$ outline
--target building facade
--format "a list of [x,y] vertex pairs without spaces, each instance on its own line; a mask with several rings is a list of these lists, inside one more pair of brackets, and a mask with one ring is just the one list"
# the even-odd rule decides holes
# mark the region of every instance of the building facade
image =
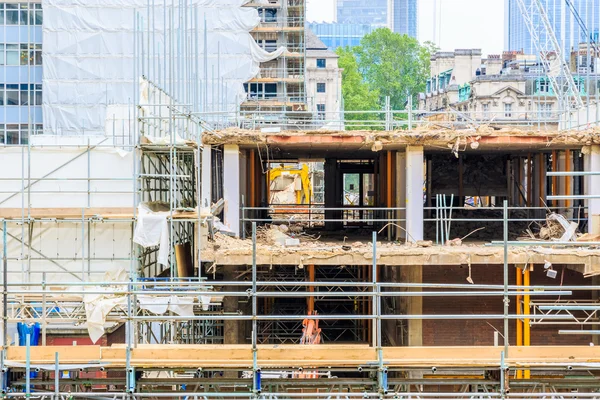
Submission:
[[317,121],[327,121],[322,124],[329,128],[341,129],[342,121],[341,109],[342,97],[342,69],[339,68],[338,61],[339,56],[328,48],[312,31],[306,30],[306,37],[307,39],[306,44],[307,48],[306,53],[306,68],[308,105],[309,111],[313,111]]
[[[576,48],[579,43],[588,41],[577,22],[576,18],[569,8],[565,1],[551,0],[542,0],[554,29],[557,38],[566,55],[572,48]],[[526,54],[536,54],[537,52],[516,0],[505,0],[505,51],[522,51]],[[592,36],[597,40],[598,33],[600,26],[600,0],[571,0],[576,10]]]
[[27,144],[31,135],[42,132],[42,24],[43,20],[41,3],[37,1],[29,2],[14,2],[0,3],[0,33],[1,37],[0,68],[0,144]]
[[407,35],[416,38],[418,34],[418,5],[417,0],[389,0],[388,11],[388,25],[393,32]]
[[411,36],[416,38],[418,33],[417,25],[418,13],[418,4],[417,0],[375,0],[367,2],[359,0],[336,0],[336,20],[338,24],[347,24],[370,25],[374,27],[387,27],[394,32]]
[[[454,117],[477,120],[490,121],[541,122],[554,124],[558,122],[560,112],[559,105],[548,78],[543,73],[543,69],[534,55],[526,55],[521,52],[504,52],[502,56],[498,55],[482,58],[480,49],[458,50],[452,52],[438,52],[431,57],[431,75],[427,83],[427,91],[420,95],[420,110],[426,110],[432,117],[437,112],[455,112]],[[597,80],[597,75],[575,75],[575,79],[582,96],[596,95],[596,85],[589,85],[587,80],[588,76],[593,83]]]
[[333,23],[308,23],[308,28],[316,34],[321,41],[325,44],[328,49],[333,51],[339,47],[347,47],[358,46],[362,38],[376,29],[373,25],[367,24],[355,24]]
[[261,22],[251,33],[258,45],[267,51],[272,52],[284,46],[286,51],[275,59],[267,62],[261,63],[259,75],[245,84],[247,99],[242,105],[242,110],[263,110],[302,111],[306,109],[305,70],[305,0],[270,0],[266,2],[253,1],[246,6],[257,8]]
[[359,0],[336,0],[336,19],[337,23],[348,24],[367,24],[379,27],[383,27],[388,26],[388,0],[373,0],[369,1]]

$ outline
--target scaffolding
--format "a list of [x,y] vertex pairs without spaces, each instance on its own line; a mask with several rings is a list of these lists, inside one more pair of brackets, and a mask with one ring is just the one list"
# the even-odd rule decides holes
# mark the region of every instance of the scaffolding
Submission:
[[[502,224],[502,241],[491,244],[502,247],[502,278],[493,284],[423,282],[423,270],[402,260],[399,265],[386,265],[381,241],[392,236],[375,232],[361,250],[341,249],[361,262],[331,265],[318,256],[287,263],[278,251],[265,256],[257,237],[257,227],[263,218],[246,218],[247,212],[266,208],[241,206],[241,216],[251,238],[243,242],[250,250],[222,249],[240,256],[240,263],[223,265],[205,255],[208,244],[215,250],[228,239],[215,231],[218,205],[227,176],[220,148],[208,149],[215,167],[209,198],[203,195],[204,135],[221,136],[216,127],[239,122],[240,113],[227,111],[229,102],[214,104],[226,86],[221,79],[208,78],[208,55],[198,51],[208,40],[206,25],[190,2],[180,2],[156,9],[149,5],[135,13],[135,77],[133,106],[107,112],[113,135],[16,146],[2,155],[14,169],[4,172],[0,214],[2,237],[2,350],[0,356],[0,387],[4,398],[73,399],[77,398],[330,399],[424,399],[599,399],[600,350],[594,346],[530,346],[530,327],[577,327],[585,337],[598,326],[598,301],[588,294],[598,292],[598,285],[531,284],[528,261],[514,269],[509,263],[509,247],[524,245],[509,241],[508,225],[519,220],[509,213],[525,205],[504,203],[493,222]],[[260,79],[283,79],[286,112],[295,111],[293,97],[303,103],[303,76],[287,82],[303,65],[304,0],[288,0],[250,5],[283,10],[275,22],[264,22],[254,33],[295,38],[274,69]],[[424,347],[415,340],[415,326],[433,321],[491,324],[489,342],[494,345]],[[389,193],[380,193],[390,200],[386,207],[354,209],[353,222],[405,223],[407,208],[393,207]],[[492,302],[493,312],[465,307],[461,312],[425,312],[417,303],[430,299]],[[451,209],[438,202],[428,209],[441,245],[449,238]],[[300,345],[303,321],[318,319],[324,344]],[[401,126],[414,127],[412,111],[395,114],[388,108],[384,121],[387,132]],[[164,226],[157,243],[145,246],[137,239],[141,225]],[[532,159],[522,156],[508,162],[521,174]],[[516,177],[511,196],[518,199],[522,177]],[[170,21],[156,32],[153,25],[163,16]],[[319,208],[314,214],[334,212],[345,209]],[[592,250],[597,241],[576,244]],[[160,52],[154,41],[168,44]],[[31,323],[40,328],[39,342]],[[213,56],[212,67],[221,65]],[[313,222],[327,222],[318,216]]]

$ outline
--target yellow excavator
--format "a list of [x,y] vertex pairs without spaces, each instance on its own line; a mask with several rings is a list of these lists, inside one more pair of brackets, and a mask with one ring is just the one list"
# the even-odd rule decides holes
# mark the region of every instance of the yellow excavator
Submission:
[[267,177],[269,185],[269,198],[271,202],[271,192],[273,191],[274,183],[278,178],[285,176],[298,177],[300,184],[294,187],[295,195],[296,205],[310,204],[312,197],[312,186],[311,184],[309,168],[307,164],[302,164],[301,168],[297,168],[281,164],[280,166],[269,170]]

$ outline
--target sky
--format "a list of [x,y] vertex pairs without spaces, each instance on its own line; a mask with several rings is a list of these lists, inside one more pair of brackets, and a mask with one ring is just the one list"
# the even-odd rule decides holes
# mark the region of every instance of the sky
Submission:
[[[501,53],[503,49],[504,37],[504,0],[418,0],[419,8],[419,38],[421,42],[429,40],[434,41],[442,51],[451,51],[458,48],[481,48],[484,55]],[[307,21],[330,22],[334,21],[334,0],[307,0]],[[435,18],[438,24],[434,24],[434,12],[436,3],[438,12]],[[434,29],[437,40],[434,40]]]

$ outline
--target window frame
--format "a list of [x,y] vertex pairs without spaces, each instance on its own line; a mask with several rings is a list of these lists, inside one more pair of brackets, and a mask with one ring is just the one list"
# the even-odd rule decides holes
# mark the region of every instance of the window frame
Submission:
[[513,110],[512,103],[504,103],[504,117],[507,118],[512,118],[513,112]]

